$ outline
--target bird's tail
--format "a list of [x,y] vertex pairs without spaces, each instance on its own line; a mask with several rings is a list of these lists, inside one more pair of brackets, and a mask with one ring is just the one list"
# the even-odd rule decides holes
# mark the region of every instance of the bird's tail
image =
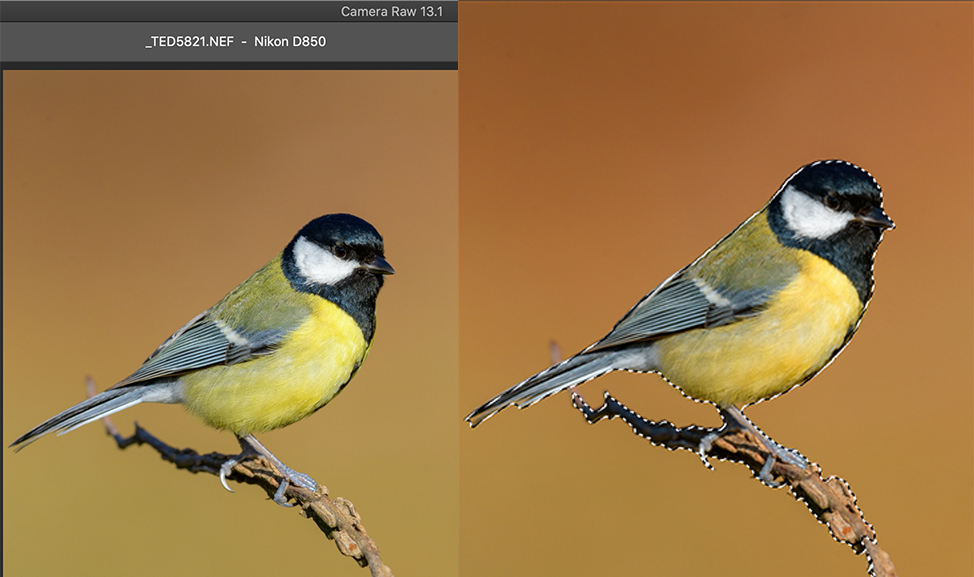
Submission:
[[63,434],[108,415],[143,402],[152,400],[152,389],[160,385],[136,385],[109,389],[78,404],[49,419],[26,433],[14,441],[10,446],[18,451],[39,438],[51,432]]
[[525,408],[553,394],[588,381],[614,370],[615,354],[604,352],[584,353],[584,352],[553,366],[531,377],[498,395],[469,414],[465,420],[474,427],[503,409],[513,404],[520,408]]

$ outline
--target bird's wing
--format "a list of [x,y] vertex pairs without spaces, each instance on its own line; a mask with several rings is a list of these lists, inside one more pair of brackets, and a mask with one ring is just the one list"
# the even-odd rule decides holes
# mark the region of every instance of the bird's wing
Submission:
[[168,376],[177,375],[215,365],[227,365],[246,361],[258,356],[270,354],[288,332],[290,327],[253,333],[247,333],[230,328],[226,323],[209,317],[206,311],[196,317],[162,344],[137,371],[115,386],[123,386]]
[[733,291],[712,287],[705,282],[687,273],[688,269],[683,269],[665,281],[642,299],[620,320],[609,334],[584,352],[592,352],[622,345],[655,339],[662,336],[700,328],[711,328],[735,322],[758,313],[778,287],[770,286]]
[[741,291],[718,291],[701,280],[695,280],[690,267],[680,271],[665,281],[636,304],[603,339],[578,354],[531,377],[500,394],[472,412],[466,419],[473,427],[511,404],[524,408],[560,391],[581,384],[618,368],[618,347],[692,329],[716,327],[734,322],[757,313],[779,285],[772,282],[767,289],[757,290],[734,278]]
[[277,257],[214,306],[198,315],[163,343],[138,370],[115,386],[122,386],[168,376],[173,376],[215,365],[235,364],[273,353],[282,340],[309,317],[311,313],[306,294],[292,290],[280,271],[280,257]]

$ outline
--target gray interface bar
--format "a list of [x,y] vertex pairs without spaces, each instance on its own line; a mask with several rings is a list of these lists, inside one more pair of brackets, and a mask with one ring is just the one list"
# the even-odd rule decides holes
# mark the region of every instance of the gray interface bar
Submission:
[[317,62],[457,62],[457,23],[80,23],[4,23],[0,25],[0,52],[5,63],[16,62]]
[[[21,67],[33,64],[114,63],[133,65],[159,63],[311,64],[316,63],[457,63],[458,54],[456,3],[388,2],[0,2],[0,59],[5,67]],[[223,14],[228,20],[208,21]],[[306,19],[286,21],[304,14]],[[133,21],[139,17],[150,21]]]
[[208,22],[381,22],[452,22],[458,22],[458,2],[445,0],[422,1],[417,0],[391,1],[343,0],[294,1],[44,1],[0,1],[0,20],[8,22]]

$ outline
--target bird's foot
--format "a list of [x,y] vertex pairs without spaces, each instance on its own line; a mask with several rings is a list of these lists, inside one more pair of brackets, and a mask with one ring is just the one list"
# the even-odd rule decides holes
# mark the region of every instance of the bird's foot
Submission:
[[239,438],[241,446],[246,451],[252,451],[262,456],[277,469],[282,478],[281,482],[273,498],[274,502],[286,507],[292,507],[286,495],[287,490],[291,484],[316,493],[318,485],[314,479],[306,474],[300,473],[286,466],[252,435]]
[[287,507],[294,506],[287,502],[286,492],[289,485],[294,485],[309,490],[313,492],[317,490],[317,484],[315,480],[308,475],[293,470],[282,463],[276,465],[282,476],[282,481],[273,499],[277,504]]
[[719,437],[719,432],[714,431],[702,438],[698,446],[698,454],[701,460],[706,467],[711,470],[715,469],[710,463],[708,459],[708,454],[712,447],[713,442]]
[[796,450],[783,447],[777,443],[755,426],[743,413],[739,408],[733,406],[720,409],[726,425],[732,423],[754,435],[768,451],[768,455],[758,475],[759,480],[772,487],[778,487],[783,484],[774,481],[771,472],[776,461],[792,465],[804,469],[808,466],[808,460]]
[[768,443],[764,443],[774,457],[781,461],[798,467],[802,469],[806,468],[809,461],[796,450],[784,447],[778,444],[769,438],[767,438]]

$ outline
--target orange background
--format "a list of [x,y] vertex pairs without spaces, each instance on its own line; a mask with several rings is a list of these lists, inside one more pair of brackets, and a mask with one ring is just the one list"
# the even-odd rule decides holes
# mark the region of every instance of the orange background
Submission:
[[[791,172],[816,158],[845,158],[867,168],[884,187],[887,210],[898,226],[887,234],[876,261],[877,291],[856,338],[834,364],[806,386],[747,412],[771,436],[848,480],[901,575],[971,575],[972,567],[972,244],[972,76],[972,4],[849,3],[462,4],[460,24],[460,416],[549,364],[548,342],[554,338],[568,356],[602,336],[635,301],[762,206]],[[756,482],[742,466],[718,463],[710,473],[694,454],[653,448],[618,420],[587,425],[563,393],[522,412],[510,408],[473,431],[461,429],[461,575],[865,575],[867,561],[832,540],[801,504]],[[649,418],[712,426],[720,422],[713,408],[687,401],[655,376],[622,374],[602,378],[581,388],[594,405],[605,389]]]
[[[396,269],[378,299],[378,331],[368,360],[345,392],[309,420],[258,437],[286,463],[354,503],[389,566],[400,575],[456,575],[458,553],[457,402],[457,71],[241,71],[6,72],[3,77],[4,293],[4,443],[84,398],[83,377],[92,374],[102,390],[133,371],[165,338],[276,255],[304,223],[327,212],[352,212],[371,222],[386,239],[386,256]],[[226,493],[215,476],[178,471],[146,446],[119,451],[96,423],[63,436],[45,438],[20,453],[4,450],[4,573],[11,575],[273,575],[307,573],[360,576],[368,572],[340,554],[310,522],[270,502],[254,487],[235,485],[237,494]],[[173,446],[229,453],[239,450],[231,434],[210,430],[177,406],[143,405],[112,417],[125,435],[136,421]]]

